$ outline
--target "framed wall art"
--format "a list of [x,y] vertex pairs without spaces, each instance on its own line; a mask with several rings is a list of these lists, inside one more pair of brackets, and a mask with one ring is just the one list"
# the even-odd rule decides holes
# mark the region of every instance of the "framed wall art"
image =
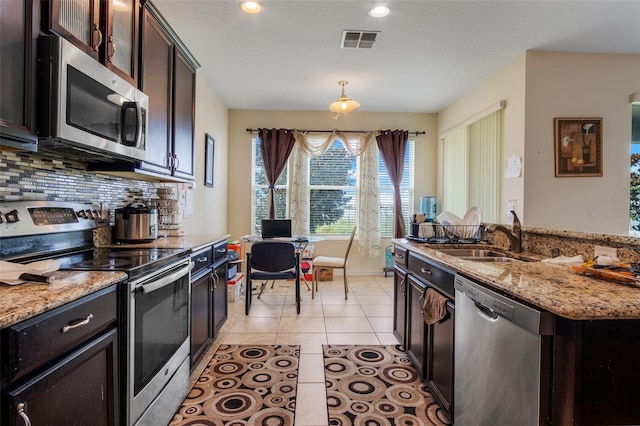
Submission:
[[595,177],[603,175],[602,166],[603,162],[602,155],[602,118],[554,118],[555,140],[555,177]]
[[215,142],[214,138],[207,134],[206,133],[205,140],[205,186],[212,187],[214,186],[214,154]]

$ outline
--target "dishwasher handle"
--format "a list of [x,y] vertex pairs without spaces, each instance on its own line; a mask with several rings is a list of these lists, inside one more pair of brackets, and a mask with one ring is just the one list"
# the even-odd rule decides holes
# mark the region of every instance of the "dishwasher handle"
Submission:
[[484,317],[491,321],[497,321],[500,315],[492,309],[476,301],[471,300],[474,302],[475,307],[480,314]]

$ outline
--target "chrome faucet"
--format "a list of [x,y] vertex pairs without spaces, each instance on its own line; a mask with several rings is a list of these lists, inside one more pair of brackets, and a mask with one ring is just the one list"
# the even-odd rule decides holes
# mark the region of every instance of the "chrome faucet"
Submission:
[[491,233],[492,232],[499,231],[505,234],[508,238],[511,246],[510,249],[513,252],[518,253],[522,253],[522,241],[521,224],[514,210],[510,212],[513,217],[513,222],[511,230],[504,225],[496,224],[490,225],[486,227],[486,231]]

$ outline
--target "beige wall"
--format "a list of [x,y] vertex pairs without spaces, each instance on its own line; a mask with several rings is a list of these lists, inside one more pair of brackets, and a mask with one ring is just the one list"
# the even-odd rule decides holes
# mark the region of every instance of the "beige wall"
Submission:
[[[514,155],[524,157],[521,177],[502,180],[502,222],[507,222],[507,200],[518,200],[516,211],[525,225],[571,230],[620,234],[628,234],[630,145],[631,133],[631,108],[629,94],[640,91],[640,55],[612,55],[572,54],[557,52],[528,51],[520,55],[444,110],[438,115],[438,128],[440,132],[447,130],[501,99],[508,101],[504,114],[504,139],[503,160]],[[603,117],[603,177],[571,177],[555,178],[554,173],[554,134],[553,121],[554,117]]]
[[[193,214],[184,219],[183,229],[186,233],[205,234],[220,234],[227,233],[227,194],[229,189],[227,184],[228,166],[228,148],[229,144],[228,129],[228,110],[201,75],[196,73],[196,105],[194,139],[195,149],[195,189],[191,190],[193,209]],[[214,188],[204,186],[205,160],[205,137],[207,133],[215,139],[214,164]]]
[[[640,92],[640,55],[569,54],[565,53],[532,51],[527,53],[527,69],[526,126],[525,133],[526,147],[525,164],[527,172],[525,176],[525,215],[527,225],[563,229],[619,234],[627,234],[629,228],[630,154],[631,132],[631,105],[628,98],[631,93]],[[603,159],[603,177],[554,177],[554,130],[553,121],[555,117],[602,117]]]
[[[439,133],[447,132],[482,111],[503,100],[507,102],[503,114],[504,125],[503,130],[503,152],[500,164],[504,164],[504,160],[508,157],[515,156],[523,157],[525,151],[524,144],[525,110],[525,54],[520,54],[494,74],[438,114],[438,127]],[[505,223],[509,221],[507,217],[507,200],[518,200],[516,211],[519,217],[523,217],[524,183],[524,166],[521,176],[517,178],[503,179],[501,191],[501,222]],[[442,191],[440,187],[438,195],[441,196]]]
[[[420,195],[434,195],[436,190],[436,115],[428,114],[377,113],[358,112],[342,116],[337,120],[333,120],[329,112],[307,111],[282,111],[230,110],[229,115],[229,168],[228,229],[234,238],[250,233],[251,217],[251,136],[245,129],[250,128],[290,128],[320,130],[331,129],[352,130],[406,129],[412,131],[426,131],[426,135],[416,137],[416,173],[415,180],[416,210]],[[350,274],[381,273],[384,262],[384,249],[379,258],[373,259],[359,256],[356,242],[348,259]],[[344,240],[328,240],[315,244],[316,254],[342,256],[346,245]],[[383,247],[388,245],[388,241],[383,241]]]

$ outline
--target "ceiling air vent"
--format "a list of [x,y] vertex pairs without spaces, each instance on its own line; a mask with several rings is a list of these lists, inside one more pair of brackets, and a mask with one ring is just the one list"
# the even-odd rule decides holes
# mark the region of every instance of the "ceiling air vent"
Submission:
[[341,48],[357,48],[368,49],[372,48],[375,43],[378,33],[379,32],[365,31],[355,31],[345,30],[342,35]]

